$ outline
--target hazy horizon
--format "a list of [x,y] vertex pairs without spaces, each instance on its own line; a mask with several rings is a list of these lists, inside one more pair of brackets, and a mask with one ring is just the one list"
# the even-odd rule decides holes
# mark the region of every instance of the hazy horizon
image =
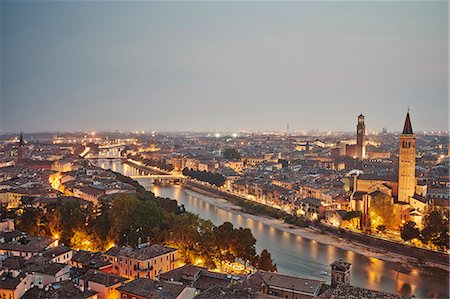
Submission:
[[201,132],[273,131],[284,132],[289,122],[290,132],[317,130],[321,131],[354,132],[358,113],[365,114],[367,131],[380,131],[384,126],[390,131],[401,131],[409,105],[414,132],[448,130],[448,2],[231,2],[101,2],[1,1],[1,55],[2,87],[0,106],[0,131],[44,132],[49,131],[114,131]]

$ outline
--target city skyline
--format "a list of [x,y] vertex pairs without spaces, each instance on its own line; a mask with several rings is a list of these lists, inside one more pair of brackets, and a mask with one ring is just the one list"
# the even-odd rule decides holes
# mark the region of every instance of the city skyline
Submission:
[[446,130],[448,126],[448,2],[354,3],[180,3],[100,3],[14,2],[6,1],[1,3],[2,19],[2,91],[0,131],[136,131],[285,131],[289,122],[290,132],[315,130],[353,132],[355,128],[354,118],[361,112],[365,115],[368,131],[380,131],[384,126],[390,131],[401,131],[403,114],[409,105],[416,131]]

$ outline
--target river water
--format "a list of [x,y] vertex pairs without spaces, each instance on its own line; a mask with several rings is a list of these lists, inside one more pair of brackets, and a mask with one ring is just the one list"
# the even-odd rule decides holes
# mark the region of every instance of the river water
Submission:
[[[177,200],[179,204],[183,204],[188,211],[198,214],[202,218],[211,220],[215,225],[219,225],[226,221],[232,222],[234,226],[250,228],[257,241],[256,245],[258,253],[265,248],[272,254],[279,272],[294,275],[329,281],[329,264],[336,260],[341,259],[351,263],[351,284],[361,287],[399,294],[408,298],[413,294],[418,298],[449,298],[449,272],[437,269],[414,267],[388,262],[358,254],[351,251],[343,250],[330,245],[326,245],[275,228],[271,226],[241,215],[237,211],[223,209],[213,205],[211,200],[204,200],[208,198],[178,185],[167,185],[161,186],[151,184],[150,179],[137,179],[145,188],[153,192],[158,196],[167,197]],[[99,166],[111,169],[128,176],[137,175],[139,171],[120,161],[112,161],[100,160]]]

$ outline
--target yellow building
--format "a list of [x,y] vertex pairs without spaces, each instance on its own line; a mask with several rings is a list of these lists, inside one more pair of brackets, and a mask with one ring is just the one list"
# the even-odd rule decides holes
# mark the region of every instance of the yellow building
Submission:
[[124,277],[131,279],[136,278],[146,278],[155,279],[159,274],[171,271],[177,267],[179,263],[179,250],[174,248],[160,245],[151,245],[141,244],[139,248],[134,248],[127,246],[121,248],[117,247],[113,247],[105,253],[106,258],[113,264],[112,273]]

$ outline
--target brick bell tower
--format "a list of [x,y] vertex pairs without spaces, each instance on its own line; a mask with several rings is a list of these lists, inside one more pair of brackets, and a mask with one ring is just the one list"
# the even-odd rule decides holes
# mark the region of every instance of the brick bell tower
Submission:
[[405,202],[409,202],[411,197],[414,195],[416,186],[415,167],[415,159],[416,139],[412,129],[409,112],[408,110],[405,121],[403,131],[400,137],[399,159],[398,178],[398,201]]
[[17,163],[23,162],[22,161],[24,157],[24,149],[25,143],[23,138],[23,134],[21,133],[20,133],[18,145],[18,148]]
[[364,119],[365,119],[364,115],[362,113],[358,116],[357,133],[356,154],[356,156],[360,159],[365,158],[366,154],[365,137],[365,123]]

